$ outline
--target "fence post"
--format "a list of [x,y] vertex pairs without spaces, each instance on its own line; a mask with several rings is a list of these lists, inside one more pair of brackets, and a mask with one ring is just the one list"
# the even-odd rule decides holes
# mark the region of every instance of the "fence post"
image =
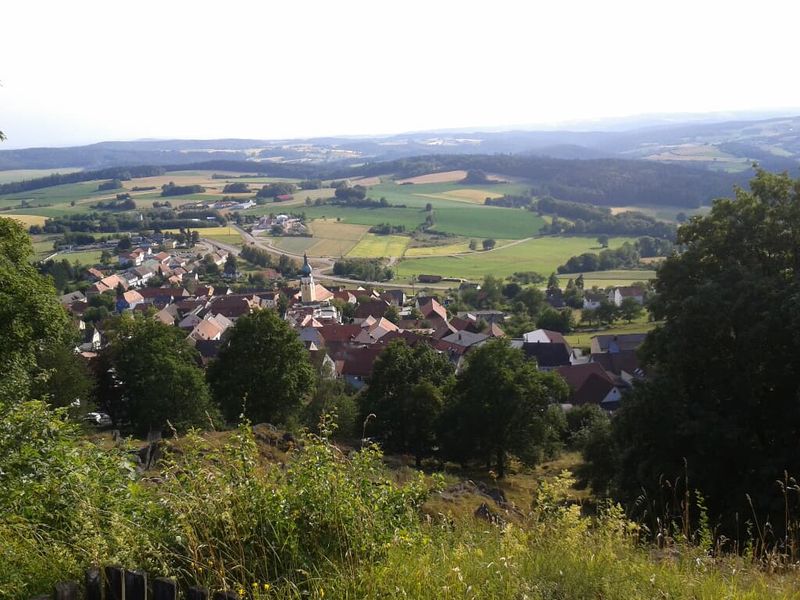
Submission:
[[200,587],[192,587],[188,589],[187,600],[209,600],[209,593],[208,589]]
[[125,600],[148,600],[147,587],[147,572],[135,570],[133,571],[125,571]]
[[124,568],[113,566],[108,566],[104,568],[105,580],[105,600],[125,600],[125,585]]
[[85,577],[86,599],[89,600],[102,600],[102,592],[100,571],[98,567],[91,567],[85,571]]
[[175,580],[171,578],[158,578],[153,580],[153,600],[177,600],[178,589]]
[[78,583],[73,581],[72,581],[57,583],[54,589],[54,596],[55,600],[79,600],[78,589]]

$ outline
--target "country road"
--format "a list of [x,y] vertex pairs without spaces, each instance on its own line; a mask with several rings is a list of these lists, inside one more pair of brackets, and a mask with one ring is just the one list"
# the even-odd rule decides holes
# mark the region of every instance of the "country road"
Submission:
[[[316,279],[320,280],[359,285],[366,285],[386,287],[389,282],[380,282],[366,281],[336,276],[327,273],[333,268],[335,260],[328,257],[316,257],[308,259],[313,269],[313,274]],[[282,250],[253,236],[239,226],[232,224],[231,226],[240,234],[246,244],[254,245],[275,255],[282,255],[299,260],[303,260],[303,255]],[[209,238],[201,238],[202,242],[216,248],[223,249],[237,256],[241,253],[238,247]],[[451,289],[455,285],[419,284],[401,284],[390,284],[395,287],[446,290]],[[398,257],[390,257],[389,267],[396,263]]]

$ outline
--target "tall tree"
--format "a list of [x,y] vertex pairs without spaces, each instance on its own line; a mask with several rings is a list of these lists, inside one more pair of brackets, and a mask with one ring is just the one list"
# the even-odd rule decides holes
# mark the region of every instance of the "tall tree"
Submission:
[[375,361],[369,385],[361,399],[362,415],[375,414],[374,431],[381,439],[385,450],[414,454],[418,466],[424,456],[429,453],[434,443],[434,426],[442,406],[441,389],[451,384],[454,368],[447,357],[422,342],[412,348],[400,339],[391,342]]
[[651,309],[655,318],[665,322],[648,336],[642,353],[650,377],[625,400],[612,422],[618,462],[612,487],[618,498],[632,502],[646,489],[650,498],[660,497],[659,481],[689,480],[689,486],[702,492],[712,519],[722,518],[728,533],[735,531],[735,515],[756,515],[760,520],[772,513],[774,526],[784,522],[784,505],[775,481],[800,473],[800,401],[800,199],[800,181],[758,170],[749,190],[737,189],[734,199],[717,200],[707,217],[696,217],[678,229],[678,243],[686,249],[680,254],[667,258],[659,269]]
[[567,384],[557,375],[538,371],[534,363],[526,360],[521,350],[513,348],[505,338],[495,338],[468,354],[467,366],[457,377],[453,404],[448,409],[458,431],[456,436],[462,440],[471,440],[470,455],[490,461],[494,457],[498,477],[504,477],[507,454],[513,454],[525,463],[534,464],[541,455],[543,446],[549,438],[545,413],[550,404],[561,402],[568,396]]
[[103,353],[104,359],[114,372],[105,375],[113,377],[119,388],[123,406],[111,407],[115,421],[129,424],[139,434],[164,430],[169,423],[181,432],[191,427],[204,427],[217,417],[218,412],[213,404],[199,364],[197,351],[186,341],[183,331],[152,319],[130,317],[126,315],[118,318],[110,330],[110,343]]
[[30,239],[20,224],[13,220],[0,217],[0,341],[0,362],[3,372],[0,382],[0,399],[15,401],[29,398],[34,378],[49,378],[43,368],[42,359],[47,353],[69,346],[75,333],[71,327],[66,313],[55,296],[55,290],[50,280],[41,276],[31,264],[33,250]]
[[227,420],[236,421],[242,413],[253,422],[284,422],[296,413],[306,398],[313,392],[315,377],[307,352],[294,330],[273,311],[264,309],[239,318],[224,340],[217,359],[208,367],[208,380]]

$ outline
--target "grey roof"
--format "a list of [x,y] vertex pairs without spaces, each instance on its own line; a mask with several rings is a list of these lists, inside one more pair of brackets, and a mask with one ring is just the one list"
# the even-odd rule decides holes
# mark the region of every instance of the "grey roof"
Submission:
[[467,347],[484,342],[490,337],[482,333],[475,333],[466,330],[453,333],[441,339],[444,341],[463,347]]

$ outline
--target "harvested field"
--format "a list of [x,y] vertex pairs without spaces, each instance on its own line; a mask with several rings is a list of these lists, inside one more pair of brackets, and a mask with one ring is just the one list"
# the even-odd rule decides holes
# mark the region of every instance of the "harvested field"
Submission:
[[0,218],[8,218],[13,219],[23,224],[24,226],[29,227],[33,225],[43,226],[46,220],[46,216],[27,214],[14,214],[0,213]]
[[484,204],[487,197],[492,198],[498,198],[502,196],[502,193],[493,192],[477,189],[458,189],[452,191],[430,194],[414,194],[418,196],[435,199],[452,200],[477,204]]
[[310,222],[310,228],[315,238],[323,238],[353,241],[358,241],[366,234],[369,227],[362,225],[340,222],[328,219],[317,219]]
[[378,185],[381,183],[381,178],[376,176],[374,177],[365,177],[353,179],[350,180],[352,185],[361,185],[367,187]]

